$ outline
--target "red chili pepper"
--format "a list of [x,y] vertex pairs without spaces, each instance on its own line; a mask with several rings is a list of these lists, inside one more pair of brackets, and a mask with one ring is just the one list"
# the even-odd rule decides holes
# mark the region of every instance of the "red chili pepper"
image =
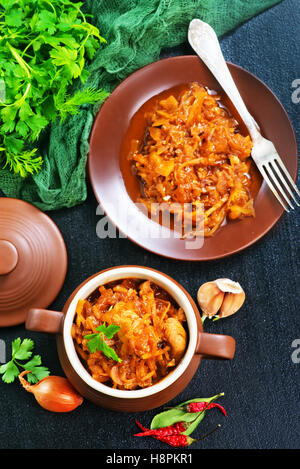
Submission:
[[219,424],[217,427],[203,436],[199,439],[194,439],[188,436],[184,435],[171,435],[164,437],[158,438],[159,440],[167,443],[172,446],[179,447],[185,447],[191,445],[193,442],[200,441],[207,437],[213,433],[221,427]]
[[170,445],[170,446],[177,447],[186,447],[196,441],[196,440],[188,436],[181,434],[177,434],[179,435],[172,435],[156,437],[155,438]]
[[[145,427],[144,427],[136,420],[137,425],[142,429],[144,433],[135,435],[136,436],[151,436],[159,441],[164,442],[174,447],[186,447],[192,444],[193,442],[202,440],[211,434],[219,428],[220,428],[220,424],[213,430],[205,435],[201,439],[196,440],[186,435],[180,434],[170,434],[166,435],[163,433],[165,429],[169,429],[176,426],[173,425],[168,427],[164,427],[155,430],[161,430],[161,434],[147,433],[152,431]],[[179,424],[183,424],[181,421]]]
[[145,427],[143,427],[141,423],[136,420],[136,424],[138,425],[140,429],[144,431],[148,431],[149,429]]
[[167,443],[170,445],[175,447],[188,446],[195,440],[185,435],[180,434],[187,429],[183,422],[178,422],[172,425],[167,427],[163,427],[156,429],[149,429],[143,426],[136,420],[137,425],[144,431],[133,436],[151,436],[156,439],[163,442]]
[[[187,428],[189,424],[185,424],[182,422],[177,422],[172,425],[155,429],[145,429],[142,433],[138,433],[133,436],[159,436],[161,437],[173,435],[179,435],[184,432]],[[135,422],[143,429],[144,427],[141,426],[138,421]]]
[[193,413],[200,412],[204,410],[208,410],[212,408],[218,408],[222,411],[225,416],[227,415],[225,410],[224,407],[217,403],[213,403],[209,404],[208,402],[198,401],[200,402],[192,402],[188,404],[189,405],[182,407],[185,408],[188,412]]

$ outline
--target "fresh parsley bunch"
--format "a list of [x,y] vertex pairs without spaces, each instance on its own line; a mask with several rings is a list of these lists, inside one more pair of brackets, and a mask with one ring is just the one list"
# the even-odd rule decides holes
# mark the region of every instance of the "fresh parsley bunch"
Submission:
[[36,142],[44,128],[59,117],[63,121],[67,115],[78,113],[80,105],[103,101],[109,95],[106,91],[87,88],[69,95],[70,86],[78,77],[83,83],[89,74],[84,67],[86,59],[92,59],[100,44],[106,42],[96,27],[89,23],[81,10],[82,3],[75,3],[69,0],[0,0],[0,164],[23,177],[41,170],[42,158],[37,153]]
[[32,349],[34,348],[34,344],[33,340],[25,338],[26,339],[17,338],[12,343],[12,357],[10,361],[0,366],[0,374],[2,374],[2,380],[6,383],[12,383],[20,373],[19,368],[30,371],[27,376],[28,382],[32,383],[36,383],[50,374],[49,369],[41,365],[41,359],[40,355],[34,355],[32,358]]

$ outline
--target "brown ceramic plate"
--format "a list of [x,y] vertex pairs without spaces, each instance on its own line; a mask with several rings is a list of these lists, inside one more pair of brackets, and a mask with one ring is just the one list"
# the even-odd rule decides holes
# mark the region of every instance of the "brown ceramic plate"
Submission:
[[[283,210],[266,185],[262,184],[255,198],[255,207],[256,217],[230,222],[220,228],[213,238],[205,238],[202,248],[195,244],[188,246],[186,240],[168,236],[149,235],[157,223],[151,220],[140,210],[135,205],[130,195],[130,171],[121,170],[121,152],[131,120],[140,107],[152,97],[168,89],[195,81],[222,94],[222,90],[216,80],[197,56],[177,56],[158,61],[142,68],[131,75],[116,88],[101,108],[95,120],[90,139],[89,166],[89,175],[96,198],[111,221],[119,230],[135,243],[148,250],[157,254],[176,259],[201,261],[222,258],[241,251],[258,240],[268,232],[281,217]],[[297,144],[292,126],[284,109],[276,97],[266,85],[253,75],[240,67],[229,63],[231,73],[249,110],[259,125],[264,136],[273,141],[293,178],[296,179],[297,169]]]

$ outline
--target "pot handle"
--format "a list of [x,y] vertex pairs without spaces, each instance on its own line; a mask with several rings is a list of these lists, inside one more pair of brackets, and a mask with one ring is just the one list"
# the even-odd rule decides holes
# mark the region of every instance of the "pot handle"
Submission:
[[230,336],[225,335],[215,334],[200,332],[198,336],[198,342],[196,348],[196,354],[200,354],[203,358],[214,359],[227,359],[229,360],[233,358],[235,353],[235,340]]
[[28,311],[25,326],[27,330],[43,332],[55,334],[62,332],[62,327],[64,315],[62,312],[34,308]]

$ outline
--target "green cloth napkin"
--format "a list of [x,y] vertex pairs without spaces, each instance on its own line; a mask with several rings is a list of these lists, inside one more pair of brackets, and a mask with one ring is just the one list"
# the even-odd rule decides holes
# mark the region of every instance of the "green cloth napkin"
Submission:
[[[107,45],[98,51],[89,67],[90,75],[86,85],[111,91],[123,79],[137,69],[158,59],[163,48],[176,46],[186,41],[189,22],[194,18],[199,18],[211,25],[219,36],[231,30],[265,9],[280,2],[282,0],[87,0],[82,8],[93,15],[92,21],[100,29],[100,33],[107,39]],[[39,144],[40,152],[44,160],[43,168],[38,174],[24,179],[0,168],[0,188],[6,196],[18,198],[28,201],[45,211],[74,206],[84,201],[87,197],[86,174],[86,165],[89,146],[89,136],[97,109],[86,105],[79,114],[68,118],[63,124],[57,122],[50,127]]]

